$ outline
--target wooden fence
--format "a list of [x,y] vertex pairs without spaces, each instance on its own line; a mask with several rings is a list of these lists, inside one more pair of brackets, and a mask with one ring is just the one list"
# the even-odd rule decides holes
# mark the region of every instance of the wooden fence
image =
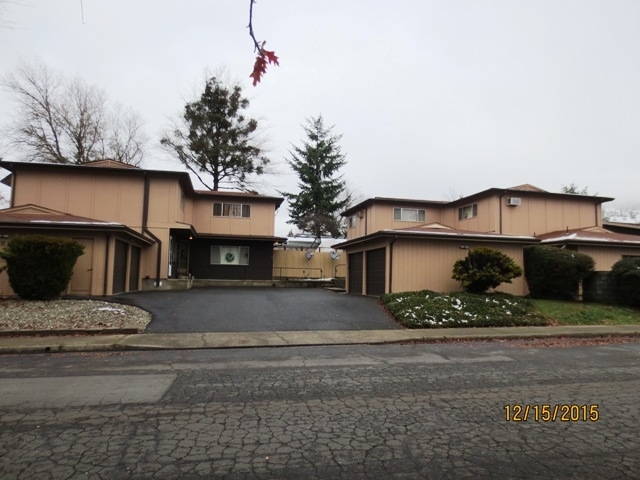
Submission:
[[329,251],[314,251],[312,258],[307,258],[306,251],[300,250],[274,250],[273,261],[273,279],[302,278],[316,279],[329,278],[344,278],[346,274],[346,254],[341,251],[337,251],[338,257],[334,259]]

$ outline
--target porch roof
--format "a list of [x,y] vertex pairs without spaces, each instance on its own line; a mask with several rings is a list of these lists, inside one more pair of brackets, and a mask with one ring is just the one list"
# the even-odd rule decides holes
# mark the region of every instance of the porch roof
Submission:
[[479,232],[455,229],[445,225],[437,223],[401,229],[386,229],[364,236],[360,237],[335,245],[334,248],[342,249],[354,245],[374,239],[385,238],[418,238],[422,239],[461,240],[472,240],[491,241],[505,243],[538,243],[538,239],[532,236],[516,235],[507,235],[490,232]]
[[583,229],[574,229],[552,232],[538,236],[542,244],[587,244],[610,245],[620,245],[640,247],[640,235],[625,234],[613,232],[600,227],[592,227]]
[[75,231],[83,231],[120,232],[140,242],[151,246],[155,242],[123,224],[115,222],[109,222],[83,217],[76,216],[61,212],[57,212],[52,210],[26,213],[16,209],[7,209],[5,210],[0,210],[0,228],[4,227],[23,228],[33,230],[44,229],[42,230]]

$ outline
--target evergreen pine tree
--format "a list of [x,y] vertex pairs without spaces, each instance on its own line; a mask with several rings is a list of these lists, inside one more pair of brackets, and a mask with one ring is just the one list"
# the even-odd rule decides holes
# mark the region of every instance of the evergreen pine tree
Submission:
[[290,218],[288,223],[293,224],[300,230],[317,238],[328,235],[336,238],[344,234],[339,214],[350,202],[350,196],[346,194],[346,185],[338,171],[346,162],[339,145],[340,135],[331,135],[332,127],[326,128],[321,115],[316,118],[307,119],[307,125],[302,127],[308,137],[301,147],[294,146],[288,163],[299,177],[299,193],[282,193],[290,204],[289,212]]
[[[161,143],[168,152],[195,174],[205,186],[215,191],[224,185],[247,190],[247,174],[262,174],[269,161],[254,138],[258,127],[257,120],[246,117],[244,111],[249,105],[249,100],[243,97],[240,85],[226,85],[213,76],[207,83],[199,100],[186,104],[183,118],[183,125],[179,125],[161,139]],[[211,175],[212,179],[211,187],[201,176],[202,172]]]

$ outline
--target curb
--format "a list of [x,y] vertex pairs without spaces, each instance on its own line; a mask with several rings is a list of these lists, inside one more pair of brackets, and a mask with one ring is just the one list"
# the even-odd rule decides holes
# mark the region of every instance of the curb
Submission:
[[0,331],[0,338],[33,337],[49,337],[72,336],[85,336],[108,335],[126,335],[143,334],[138,328],[104,328],[102,329],[66,329],[44,330],[18,330]]
[[343,331],[300,331],[254,332],[189,333],[175,334],[126,333],[120,328],[117,334],[113,328],[105,334],[97,330],[88,335],[83,335],[76,331],[70,336],[64,335],[59,331],[36,334],[32,331],[26,336],[0,336],[0,354],[96,352],[104,352],[215,349],[266,348],[291,347],[438,343],[534,340],[556,338],[593,339],[597,338],[608,339],[625,338],[640,339],[640,326],[609,326],[593,326],[595,327],[551,328],[506,327],[486,329],[450,329]]

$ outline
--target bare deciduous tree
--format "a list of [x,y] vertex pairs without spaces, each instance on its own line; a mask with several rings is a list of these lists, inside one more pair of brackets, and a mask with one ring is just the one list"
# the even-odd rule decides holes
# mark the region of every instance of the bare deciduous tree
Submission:
[[134,112],[118,107],[111,108],[103,91],[97,87],[88,84],[79,78],[69,79],[41,63],[22,64],[15,72],[2,78],[2,85],[13,93],[19,107],[16,119],[6,128],[10,146],[27,161],[39,161],[70,164],[82,164],[95,160],[107,158],[138,166],[143,158],[146,141],[140,117]]

